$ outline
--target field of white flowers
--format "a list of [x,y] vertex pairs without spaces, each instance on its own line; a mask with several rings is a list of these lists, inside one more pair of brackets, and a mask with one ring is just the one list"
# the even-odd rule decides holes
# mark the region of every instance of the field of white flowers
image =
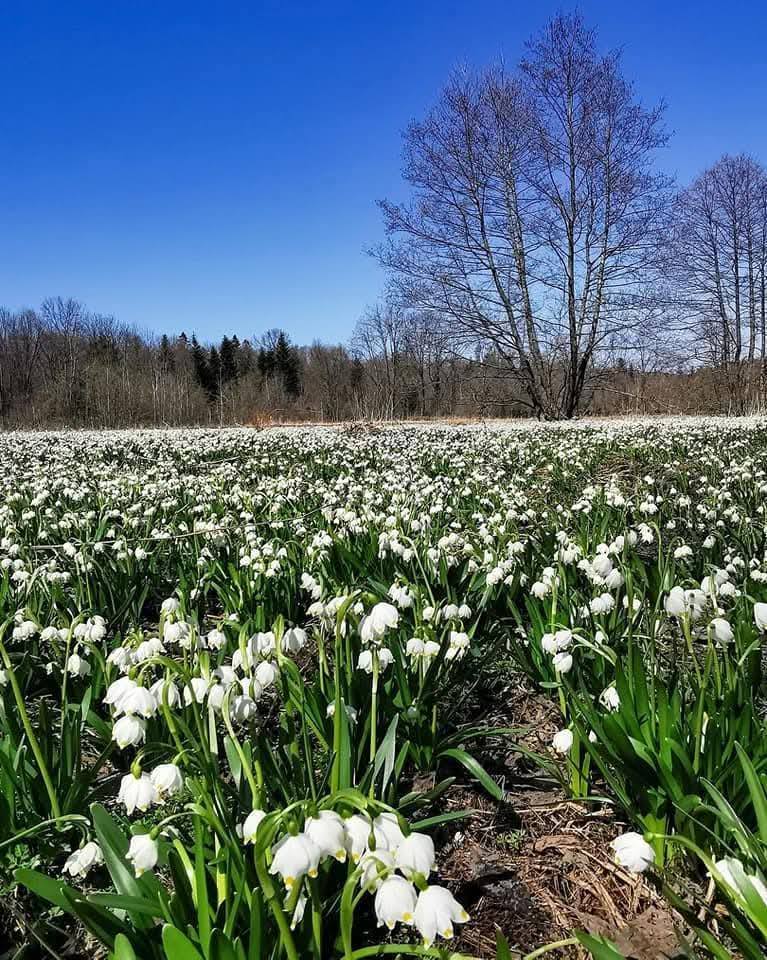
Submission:
[[[366,957],[579,956],[618,960],[622,915],[598,930],[585,910],[542,923],[532,944],[499,912],[489,918],[479,870],[467,882],[454,867],[462,846],[476,845],[476,813],[483,810],[486,839],[525,819],[525,785],[535,784],[602,831],[591,856],[637,896],[662,907],[686,956],[762,958],[767,948],[767,731],[763,652],[767,627],[767,424],[759,421],[677,420],[564,427],[327,429],[5,434],[0,439],[0,937],[14,958],[106,956],[122,960],[361,960]],[[544,855],[554,865],[564,852],[553,842]]]

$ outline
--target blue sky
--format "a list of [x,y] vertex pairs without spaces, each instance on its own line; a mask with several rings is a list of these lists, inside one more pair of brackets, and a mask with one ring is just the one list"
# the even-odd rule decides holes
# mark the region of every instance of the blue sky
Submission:
[[[384,276],[364,251],[383,237],[376,198],[406,196],[400,176],[401,129],[428,109],[454,65],[517,60],[525,41],[562,3],[393,1],[385,3],[171,2],[2,2],[0,29],[0,304],[13,308],[36,305],[47,295],[74,296],[145,330],[192,333],[209,340],[234,331],[243,338],[280,325],[299,342],[346,340],[363,308],[376,301]],[[765,6],[752,3],[623,3],[582,2],[578,8],[599,30],[603,47],[624,46],[624,65],[646,103],[666,98],[673,145],[662,155],[663,166],[685,182],[724,152],[748,151],[767,164]]]

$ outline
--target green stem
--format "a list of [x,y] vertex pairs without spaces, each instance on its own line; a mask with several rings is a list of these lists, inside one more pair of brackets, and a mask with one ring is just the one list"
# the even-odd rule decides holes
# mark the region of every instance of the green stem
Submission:
[[24,704],[23,696],[10,660],[4,644],[0,641],[0,651],[14,696],[19,714],[50,800],[53,819],[58,819],[61,815],[61,809],[47,765]]

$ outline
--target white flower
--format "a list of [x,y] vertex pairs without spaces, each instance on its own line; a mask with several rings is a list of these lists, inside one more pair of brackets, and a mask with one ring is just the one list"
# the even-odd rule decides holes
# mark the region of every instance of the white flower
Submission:
[[363,643],[376,643],[383,637],[387,630],[395,628],[399,622],[399,612],[395,606],[381,601],[373,607],[368,615],[364,617],[360,625],[360,636]]
[[346,848],[353,862],[357,863],[368,848],[368,843],[372,828],[372,822],[368,816],[363,814],[354,814],[344,820],[344,824],[346,835]]
[[207,634],[206,641],[209,648],[213,650],[219,650],[226,644],[226,635],[220,629],[213,629]]
[[395,852],[404,839],[404,836],[400,828],[397,816],[393,812],[385,811],[374,819],[373,824],[376,843],[376,849],[383,847]]
[[176,764],[172,763],[159,764],[150,772],[150,779],[161,797],[166,797],[174,796],[182,790],[184,781],[182,772]]
[[82,677],[86,676],[92,671],[89,663],[86,659],[75,653],[70,656],[67,662],[67,672],[73,677]]
[[84,877],[90,870],[94,866],[103,863],[103,855],[100,847],[95,841],[89,841],[82,847],[74,852],[69,856],[62,869],[62,873],[67,873],[73,877]]
[[406,878],[411,879],[416,872],[427,878],[433,869],[435,861],[435,854],[433,841],[426,833],[412,832],[400,842],[396,849],[395,862],[397,867]]
[[255,671],[255,678],[262,688],[267,688],[277,679],[279,672],[277,666],[270,661],[262,660],[258,665]]
[[132,655],[129,650],[122,646],[118,646],[111,651],[107,658],[107,663],[116,666],[121,672],[125,672],[130,666],[132,659]]
[[767,630],[767,603],[754,603],[754,618],[757,629],[763,632]]
[[767,904],[767,886],[757,875],[746,873],[742,864],[737,858],[724,858],[715,863],[716,869],[726,883],[738,896],[739,900],[746,901],[749,884],[761,899]]
[[161,607],[161,613],[167,616],[176,614],[181,606],[178,599],[171,597],[163,601]]
[[613,685],[603,690],[600,696],[600,701],[608,711],[615,711],[619,710],[621,702],[620,697],[617,690]]
[[104,703],[113,707],[118,714],[123,712],[122,705],[123,699],[137,687],[135,681],[124,675],[109,685],[104,699]]
[[360,886],[370,892],[377,889],[388,874],[392,872],[395,866],[395,858],[393,853],[384,849],[377,849],[373,851],[365,851],[360,860]]
[[414,922],[427,947],[431,945],[439,934],[447,940],[453,937],[453,923],[466,923],[469,919],[469,915],[448,890],[440,886],[430,886],[419,893],[414,913]]
[[146,734],[146,722],[143,718],[133,715],[126,715],[119,718],[114,725],[112,732],[112,738],[118,745],[122,749],[128,746],[135,746],[144,742]]
[[574,739],[573,733],[568,729],[562,729],[556,733],[552,739],[552,747],[557,753],[564,754],[568,753],[572,747]]
[[679,586],[675,586],[671,590],[665,600],[664,605],[666,612],[669,616],[679,617],[683,616],[686,611],[685,594],[683,588]]
[[451,630],[449,633],[449,646],[445,656],[445,660],[462,659],[469,647],[470,643],[468,635],[464,632],[460,632]]
[[121,712],[131,715],[136,715],[145,718],[150,718],[156,714],[158,706],[157,702],[150,690],[139,686],[134,686],[131,690],[127,691],[120,701],[120,708]]
[[710,626],[717,641],[722,644],[729,644],[734,638],[734,633],[728,621],[722,618],[715,618],[710,621]]
[[553,665],[556,672],[563,674],[568,672],[572,669],[573,663],[573,658],[569,653],[563,652],[558,652],[553,658]]
[[256,842],[257,831],[260,824],[266,816],[265,811],[258,809],[253,809],[248,815],[242,827],[242,835],[243,841],[247,844]]
[[322,858],[330,856],[340,862],[344,862],[347,856],[346,843],[346,834],[343,819],[334,810],[323,810],[318,813],[317,818],[309,817],[305,820],[304,833],[313,840],[319,849]]
[[151,805],[159,802],[159,792],[149,776],[144,773],[137,777],[132,773],[128,773],[122,779],[118,794],[118,801],[124,803],[128,816],[132,815],[136,809],[144,813]]
[[404,878],[396,875],[392,875],[385,879],[380,885],[376,893],[374,904],[378,925],[384,925],[391,931],[397,922],[412,924],[417,900],[415,888]]
[[181,696],[175,684],[169,679],[160,678],[151,685],[150,690],[158,705],[158,710],[165,700],[169,708],[173,708],[177,706],[181,703]]
[[320,849],[312,839],[306,834],[302,833],[295,836],[290,835],[282,838],[272,850],[273,860],[269,870],[271,874],[280,874],[287,891],[293,890],[294,883],[306,874],[316,878],[321,854]]
[[295,654],[307,643],[307,634],[303,629],[294,627],[284,631],[282,642],[282,648],[285,653]]
[[647,870],[655,861],[655,854],[653,849],[645,840],[641,834],[634,832],[628,832],[613,840],[610,845],[614,852],[616,861],[621,866],[633,873],[641,873]]
[[136,834],[131,837],[129,848],[126,858],[133,866],[136,877],[140,877],[144,872],[151,871],[157,864],[159,853],[157,842],[148,834]]

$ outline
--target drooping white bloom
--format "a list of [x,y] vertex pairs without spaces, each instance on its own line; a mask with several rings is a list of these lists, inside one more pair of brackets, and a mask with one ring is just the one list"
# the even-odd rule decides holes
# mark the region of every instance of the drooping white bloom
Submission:
[[716,869],[727,885],[736,893],[739,900],[745,901],[747,897],[748,886],[752,887],[759,897],[767,904],[767,886],[758,875],[747,873],[744,869],[743,864],[736,858],[724,858],[715,863]]
[[608,711],[616,711],[620,709],[621,700],[617,690],[614,686],[609,686],[600,694],[600,701]]
[[181,695],[176,685],[169,679],[160,678],[152,684],[149,688],[158,705],[158,710],[166,701],[168,707],[172,709],[180,705],[181,701]]
[[679,586],[675,586],[671,590],[665,600],[664,605],[666,612],[669,616],[679,617],[683,616],[686,610],[685,595],[683,588]]
[[209,649],[216,650],[220,650],[226,643],[226,636],[224,632],[214,627],[206,636],[206,643]]
[[711,620],[710,627],[716,640],[723,645],[729,644],[734,638],[734,633],[731,626],[727,620],[718,617]]
[[278,666],[270,661],[264,660],[259,663],[255,671],[255,677],[262,688],[266,688],[276,681],[279,674]]
[[376,844],[376,848],[383,847],[392,851],[396,851],[404,839],[404,835],[401,830],[397,816],[392,812],[388,811],[384,811],[375,818],[373,822],[373,829],[375,834]]
[[82,878],[95,866],[103,863],[103,855],[100,847],[95,841],[89,841],[82,847],[72,852],[65,863],[62,869],[62,873],[67,873],[73,877]]
[[68,673],[73,677],[83,677],[91,673],[91,668],[89,662],[78,654],[74,653],[68,659],[66,667]]
[[374,904],[378,925],[384,925],[391,931],[398,922],[412,924],[417,901],[416,891],[412,884],[402,877],[395,875],[390,875],[379,886],[375,896]]
[[378,889],[386,876],[394,870],[395,864],[395,857],[392,852],[384,849],[378,849],[371,851],[365,851],[360,860],[360,886],[370,892]]
[[150,774],[150,778],[158,793],[162,798],[174,796],[179,793],[183,788],[184,781],[182,772],[178,765],[174,763],[166,763],[159,765],[152,770]]
[[159,849],[156,840],[149,834],[137,834],[132,836],[126,858],[133,866],[136,877],[140,877],[145,872],[153,870],[157,863],[159,856]]
[[571,730],[567,729],[562,729],[556,733],[552,739],[552,747],[557,753],[564,754],[569,752],[572,747],[574,740],[574,736]]
[[427,878],[433,869],[435,862],[435,854],[433,841],[426,833],[412,832],[400,842],[396,849],[395,858],[396,866],[407,879],[412,879],[413,875],[417,873]]
[[132,714],[120,717],[115,723],[112,730],[112,738],[118,745],[122,749],[128,746],[135,746],[144,742],[146,734],[146,721],[140,717]]
[[292,890],[295,883],[305,875],[316,878],[321,857],[320,849],[312,839],[303,832],[295,836],[291,835],[284,837],[272,848],[273,860],[269,870],[271,874],[280,874],[287,891]]
[[462,659],[469,647],[470,643],[468,635],[464,632],[450,630],[449,635],[449,644],[448,649],[445,655],[445,660]]
[[129,816],[136,810],[145,812],[154,804],[158,803],[160,798],[158,791],[148,774],[142,773],[137,778],[132,772],[125,775],[122,779],[118,794],[118,801],[123,803]]
[[358,813],[352,815],[344,820],[344,826],[346,834],[346,848],[353,862],[358,863],[368,847],[369,840],[372,830],[372,822],[367,815]]
[[573,664],[573,658],[571,654],[564,652],[558,652],[553,658],[553,665],[556,672],[562,674],[569,672],[572,668]]
[[653,848],[647,843],[642,835],[636,832],[628,832],[612,840],[610,845],[614,852],[616,861],[621,866],[633,873],[641,873],[647,870],[655,861],[655,854]]
[[104,703],[113,707],[116,713],[123,713],[122,705],[123,699],[137,687],[135,681],[126,676],[123,676],[111,683],[108,688],[104,699]]
[[257,831],[260,824],[266,816],[265,811],[258,809],[253,809],[248,815],[244,822],[242,829],[242,839],[247,844],[256,842]]
[[304,831],[315,843],[320,850],[322,858],[331,857],[340,862],[344,862],[347,856],[346,843],[346,834],[343,819],[333,810],[321,810],[316,817],[307,817],[304,827]]
[[284,632],[282,640],[282,648],[285,653],[295,654],[303,648],[307,641],[307,634],[302,628],[293,627]]
[[469,919],[469,915],[447,888],[435,885],[428,887],[419,893],[414,913],[414,922],[427,947],[431,945],[438,935],[450,940],[453,936],[453,923],[466,923]]
[[131,690],[127,691],[120,701],[120,711],[129,715],[135,715],[146,719],[150,718],[156,714],[158,706],[157,701],[149,689],[139,686],[134,686]]
[[767,603],[759,602],[754,604],[754,618],[757,629],[763,632],[767,631]]
[[394,605],[384,602],[380,602],[373,607],[368,615],[364,617],[360,625],[360,636],[363,643],[378,643],[387,631],[396,627],[399,622],[399,612]]

